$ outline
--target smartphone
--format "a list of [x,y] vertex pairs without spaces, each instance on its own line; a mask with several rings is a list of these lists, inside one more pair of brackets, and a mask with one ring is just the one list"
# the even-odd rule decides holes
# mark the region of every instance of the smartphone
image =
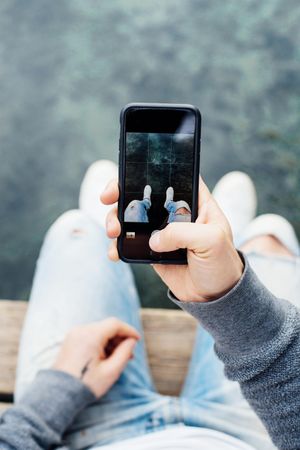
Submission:
[[172,222],[190,222],[196,220],[198,211],[198,195],[201,125],[201,114],[195,106],[183,104],[132,103],[125,106],[122,110],[120,116],[119,171],[119,191],[118,216],[121,226],[121,232],[117,243],[120,259],[128,263],[144,263],[187,264],[186,249],[160,253],[152,251],[149,245],[151,234],[162,229]]

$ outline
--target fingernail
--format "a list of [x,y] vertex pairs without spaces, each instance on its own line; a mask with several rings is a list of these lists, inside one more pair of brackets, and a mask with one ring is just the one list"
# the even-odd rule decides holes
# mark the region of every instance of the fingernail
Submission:
[[150,247],[153,248],[158,247],[159,245],[160,239],[160,235],[159,231],[155,231],[151,236],[149,243]]

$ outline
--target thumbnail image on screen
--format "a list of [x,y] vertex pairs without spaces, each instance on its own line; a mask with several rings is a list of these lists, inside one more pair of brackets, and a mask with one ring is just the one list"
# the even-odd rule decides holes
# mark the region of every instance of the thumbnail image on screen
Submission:
[[125,186],[125,206],[124,221],[134,223],[148,223],[153,229],[160,229],[172,222],[191,222],[193,162],[194,134],[172,133],[156,133],[126,132],[126,163]]

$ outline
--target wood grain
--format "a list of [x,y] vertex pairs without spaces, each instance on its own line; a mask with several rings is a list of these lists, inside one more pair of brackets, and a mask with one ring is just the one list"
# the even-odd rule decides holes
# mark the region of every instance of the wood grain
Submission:
[[[178,395],[185,377],[193,345],[195,335],[196,321],[185,313],[181,311],[160,309],[141,309],[141,317],[144,329],[146,346],[150,368],[157,390],[165,395]],[[0,300],[0,396],[13,393],[14,388],[16,364],[21,330],[27,307],[27,302],[18,301]],[[0,403],[0,412],[7,405]]]
[[178,395],[182,386],[185,377],[193,346],[195,334],[196,322],[192,317],[181,311],[173,310],[149,309],[144,309],[142,312],[142,319],[145,335],[145,339],[148,358],[151,371],[157,390],[161,393],[168,395]]
[[15,373],[20,335],[22,325],[27,308],[27,303],[22,301],[15,301],[1,300],[0,303],[0,394],[11,394],[14,389]]

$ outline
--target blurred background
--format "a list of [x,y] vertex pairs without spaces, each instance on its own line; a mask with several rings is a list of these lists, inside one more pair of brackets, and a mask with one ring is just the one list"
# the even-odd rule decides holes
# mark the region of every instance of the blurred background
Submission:
[[[119,122],[119,111],[124,104],[133,101],[179,102],[192,103],[199,107],[203,116],[201,171],[210,188],[226,172],[234,169],[243,170],[252,176],[257,186],[260,212],[274,212],[282,214],[291,221],[300,235],[300,6],[299,0],[163,0],[58,0],[0,0],[0,183],[0,298],[28,299],[35,263],[44,234],[51,223],[65,210],[76,207],[80,182],[89,164],[102,157],[117,161]],[[150,267],[140,266],[134,268],[143,306],[171,307],[166,297],[166,290]]]

